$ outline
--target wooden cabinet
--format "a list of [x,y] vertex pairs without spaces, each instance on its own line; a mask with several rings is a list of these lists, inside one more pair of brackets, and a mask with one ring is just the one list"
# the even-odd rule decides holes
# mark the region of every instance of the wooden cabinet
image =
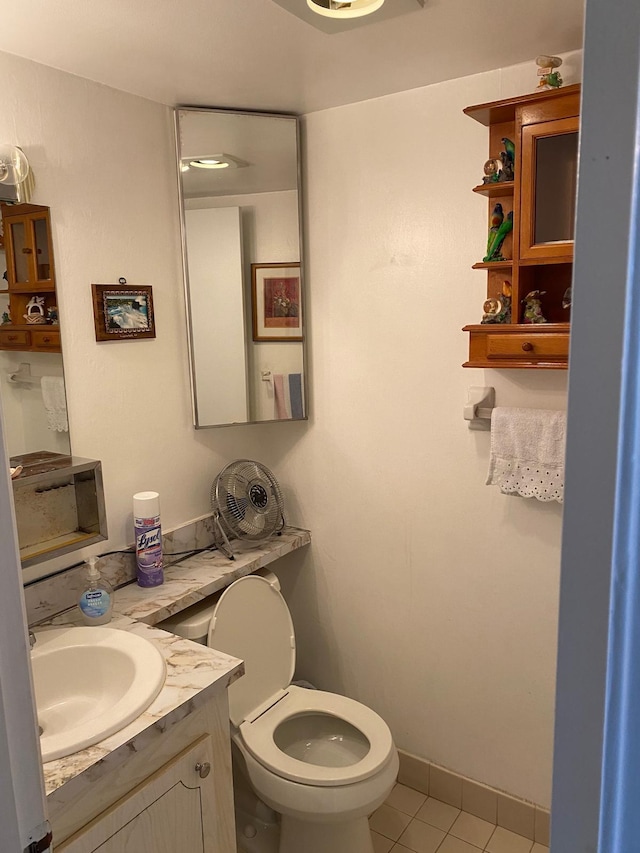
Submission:
[[[463,112],[489,128],[489,158],[499,158],[505,137],[515,144],[515,172],[513,181],[480,184],[473,191],[487,198],[489,216],[498,202],[505,217],[513,214],[513,229],[502,246],[503,259],[476,263],[473,268],[487,271],[487,299],[500,297],[507,281],[511,289],[511,322],[506,324],[479,323],[463,327],[470,337],[469,358],[464,367],[533,368],[566,369],[568,365],[570,307],[563,307],[564,296],[572,281],[573,248],[577,171],[580,87],[577,85],[469,107]],[[532,291],[539,291],[543,313],[548,323],[525,324],[523,299]],[[482,312],[482,302],[479,298],[479,316]]]
[[[227,690],[221,687],[214,695],[195,708],[177,709],[175,713],[187,715],[173,722],[163,719],[152,725],[135,743],[125,744],[98,760],[80,776],[56,788],[46,799],[56,853],[113,853],[232,853],[236,847]],[[196,770],[196,764],[210,764],[210,772]]]
[[56,849],[57,853],[126,853],[223,853],[216,841],[216,818],[214,778],[211,769],[213,758],[211,736],[202,738],[190,748],[184,751]]
[[57,306],[53,252],[49,208],[40,205],[21,204],[17,205],[1,205],[7,273],[8,315],[11,322],[0,325],[0,349],[11,349],[23,351],[61,352],[59,324],[29,322],[25,314],[37,319],[41,312],[27,307],[35,296],[40,300],[45,318]]

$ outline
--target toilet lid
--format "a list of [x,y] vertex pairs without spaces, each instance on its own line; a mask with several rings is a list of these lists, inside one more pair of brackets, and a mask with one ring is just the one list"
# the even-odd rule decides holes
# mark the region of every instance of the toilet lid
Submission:
[[257,575],[250,575],[235,581],[224,592],[216,605],[209,629],[208,645],[218,650],[244,660],[246,674],[229,686],[229,698],[230,720],[237,726],[274,700],[289,686],[295,669],[295,635],[290,613],[280,592],[266,579]]

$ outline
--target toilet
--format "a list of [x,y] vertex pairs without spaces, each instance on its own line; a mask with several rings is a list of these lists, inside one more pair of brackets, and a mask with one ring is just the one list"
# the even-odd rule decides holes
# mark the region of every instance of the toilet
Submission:
[[[389,727],[372,709],[347,697],[291,684],[295,666],[295,636],[291,617],[276,576],[263,570],[260,574],[249,575],[232,583],[214,604],[203,603],[168,620],[158,626],[191,639],[208,622],[207,645],[245,661],[245,675],[228,687],[233,753],[266,813],[271,809],[280,815],[280,834],[277,848],[265,839],[264,850],[276,850],[280,853],[374,853],[368,822],[369,815],[385,801],[397,778],[398,758]],[[261,849],[252,828],[251,851]],[[243,848],[242,819],[238,821],[239,847]]]

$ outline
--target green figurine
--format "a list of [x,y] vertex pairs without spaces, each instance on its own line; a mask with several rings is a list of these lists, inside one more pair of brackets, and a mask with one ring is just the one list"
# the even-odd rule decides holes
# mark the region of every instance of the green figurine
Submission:
[[515,162],[515,145],[513,141],[506,137],[502,137],[501,141],[509,158],[513,162]]
[[563,84],[563,79],[560,73],[557,69],[561,66],[563,61],[560,57],[545,55],[541,55],[536,58],[536,64],[538,67],[537,75],[542,79],[539,80],[538,87],[544,89],[555,89],[560,88]]
[[[513,228],[513,210],[507,214],[506,220],[504,218],[494,232],[493,227],[490,230],[487,251],[487,255],[482,259],[485,263],[505,260],[500,251],[506,238]],[[498,206],[502,212],[502,206],[497,203],[494,209],[494,215],[496,212]]]
[[526,324],[539,324],[548,322],[544,316],[542,310],[541,297],[547,292],[543,291],[535,290],[528,293],[522,301],[525,306],[523,322]]
[[488,255],[497,233],[504,220],[504,213],[502,204],[498,202],[495,205],[491,214],[489,231],[486,250]]
[[500,181],[513,181],[515,174],[515,145],[513,141],[507,137],[503,137],[501,141],[504,147],[504,151],[500,153],[500,157],[502,165],[500,176]]

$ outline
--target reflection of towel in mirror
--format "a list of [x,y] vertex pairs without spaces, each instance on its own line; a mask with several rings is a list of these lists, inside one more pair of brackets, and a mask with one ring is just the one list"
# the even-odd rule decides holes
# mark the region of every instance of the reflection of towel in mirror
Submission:
[[63,432],[68,432],[68,423],[64,380],[62,377],[50,376],[43,376],[41,379],[41,390],[45,409],[47,417],[48,429],[52,431]]
[[295,373],[291,374],[274,374],[273,378],[274,382],[274,401],[275,405],[274,414],[275,419],[299,419],[304,418],[304,412],[302,392],[302,377],[300,373]]

